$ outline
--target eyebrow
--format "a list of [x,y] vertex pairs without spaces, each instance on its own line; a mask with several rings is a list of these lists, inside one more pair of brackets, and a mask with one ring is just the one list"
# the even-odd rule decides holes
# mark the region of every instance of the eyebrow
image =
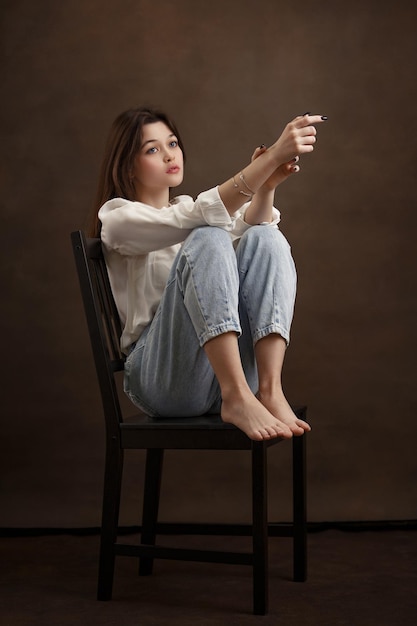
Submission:
[[[141,149],[145,147],[147,144],[152,143],[158,142],[160,140],[154,139],[149,139],[142,144]],[[170,133],[167,138],[168,140],[169,138],[177,136],[173,133]]]

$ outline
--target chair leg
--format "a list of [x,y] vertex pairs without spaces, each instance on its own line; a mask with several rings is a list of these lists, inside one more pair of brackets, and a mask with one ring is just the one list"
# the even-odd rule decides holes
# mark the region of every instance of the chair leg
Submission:
[[253,514],[253,607],[254,615],[265,615],[268,611],[268,532],[267,509],[267,448],[265,443],[261,442],[253,442],[252,447],[252,492]]
[[306,435],[293,438],[293,555],[294,581],[299,582],[304,582],[307,577],[307,508],[306,485]]
[[[148,545],[155,545],[156,533],[156,527],[158,515],[164,450],[162,449],[148,449],[146,459],[143,505],[141,543]],[[149,558],[141,557],[139,567],[139,575],[148,575],[152,574],[153,566],[153,558]]]
[[104,487],[102,513],[102,520],[100,550],[97,600],[111,600],[112,594],[115,560],[114,545],[117,539],[117,535],[123,467],[123,451],[119,447],[119,441],[112,440],[107,444],[105,467]]

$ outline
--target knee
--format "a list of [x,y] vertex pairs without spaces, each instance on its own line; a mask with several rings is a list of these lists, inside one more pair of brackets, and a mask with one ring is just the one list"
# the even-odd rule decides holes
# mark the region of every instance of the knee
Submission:
[[186,243],[191,242],[194,244],[205,246],[217,246],[221,243],[227,246],[231,243],[231,238],[228,232],[218,227],[210,226],[200,226],[202,227],[195,228],[187,238]]
[[184,244],[183,249],[185,256],[191,256],[195,258],[203,258],[208,259],[225,255],[231,255],[233,252],[233,247],[230,235],[227,231],[217,227],[206,226],[194,229],[187,238]]
[[242,236],[240,244],[243,247],[247,247],[255,251],[259,248],[261,248],[264,254],[269,251],[275,252],[290,253],[290,245],[279,229],[275,227],[264,225],[260,225],[258,226],[253,226]]

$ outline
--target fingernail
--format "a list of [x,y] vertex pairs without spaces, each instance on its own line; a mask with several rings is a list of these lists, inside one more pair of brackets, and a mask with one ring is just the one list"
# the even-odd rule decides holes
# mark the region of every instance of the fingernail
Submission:
[[328,117],[326,116],[321,116],[321,118],[323,121],[327,121],[328,119]]
[[302,115],[305,116],[312,114],[311,113],[311,112],[307,112]]
[[264,143],[259,146],[261,149],[262,149],[266,147],[266,143],[265,145]]

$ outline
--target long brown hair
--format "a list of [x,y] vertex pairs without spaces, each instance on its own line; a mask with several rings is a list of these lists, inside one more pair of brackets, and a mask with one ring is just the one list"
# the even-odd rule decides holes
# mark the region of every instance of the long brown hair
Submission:
[[100,235],[101,226],[98,216],[98,211],[105,202],[113,198],[120,197],[135,201],[135,188],[130,176],[130,172],[133,166],[134,159],[141,146],[142,138],[142,130],[144,125],[162,121],[175,134],[185,157],[184,147],[175,123],[164,113],[158,109],[140,107],[127,110],[118,115],[114,121],[108,137],[100,172],[96,197],[92,210],[89,228],[89,237],[96,237]]

